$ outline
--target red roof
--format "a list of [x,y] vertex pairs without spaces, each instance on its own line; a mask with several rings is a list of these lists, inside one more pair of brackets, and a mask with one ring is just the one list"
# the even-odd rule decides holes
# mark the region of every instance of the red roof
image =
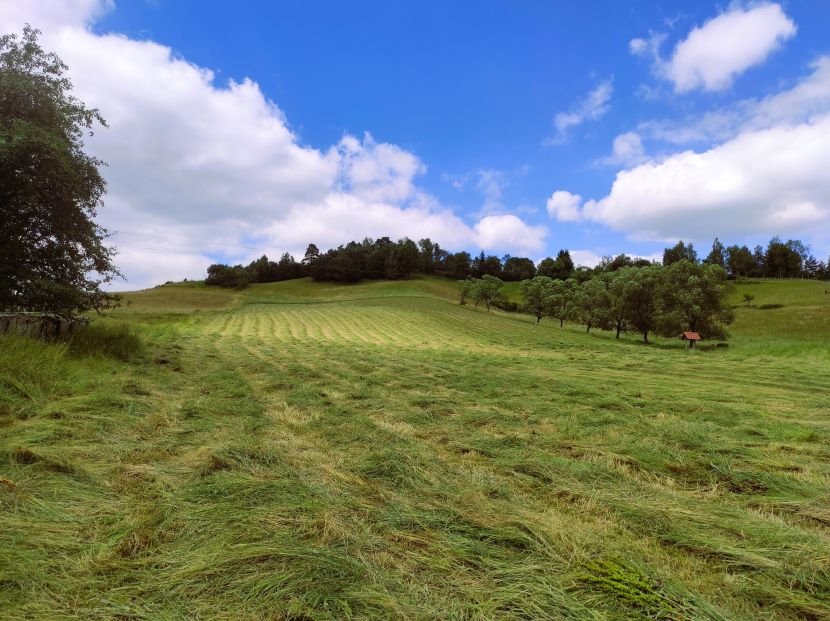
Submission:
[[702,340],[700,336],[697,332],[685,331],[680,337],[681,339],[686,340],[690,340],[697,341]]

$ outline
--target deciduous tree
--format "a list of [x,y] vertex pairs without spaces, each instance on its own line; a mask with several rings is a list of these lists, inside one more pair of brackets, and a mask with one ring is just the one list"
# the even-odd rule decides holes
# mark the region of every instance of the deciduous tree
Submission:
[[685,330],[697,332],[704,338],[726,338],[726,326],[730,324],[734,316],[727,302],[729,287],[724,269],[714,264],[702,265],[683,260],[663,269],[660,274],[660,297],[662,309],[661,333],[666,336],[673,336]]
[[549,297],[553,290],[553,279],[546,276],[538,276],[521,282],[520,287],[523,299],[522,306],[522,310],[535,316],[538,324],[545,314],[549,306]]
[[648,335],[657,328],[661,310],[660,289],[660,273],[661,269],[658,265],[640,268],[626,268],[623,283],[627,323],[643,336],[644,343],[648,343]]
[[577,313],[580,319],[586,326],[586,332],[590,332],[593,327],[603,325],[607,316],[608,304],[607,298],[608,294],[605,282],[601,279],[596,277],[582,283],[578,289],[576,299]]
[[502,280],[489,274],[485,274],[481,279],[476,281],[473,289],[473,293],[476,301],[476,305],[481,302],[485,304],[488,313],[492,304],[502,296],[502,288],[504,284]]
[[573,315],[575,306],[577,285],[574,280],[570,279],[565,281],[561,280],[554,280],[552,285],[550,294],[547,298],[547,307],[546,314],[560,321],[560,327],[564,326],[565,320],[571,319]]
[[109,233],[93,221],[105,191],[105,182],[98,170],[103,162],[85,153],[83,138],[96,124],[106,126],[101,115],[73,96],[71,82],[65,75],[67,68],[57,55],[44,51],[38,43],[38,31],[27,25],[21,37],[11,34],[0,37],[0,213],[0,308],[50,311],[71,315],[92,309],[101,310],[112,305],[115,299],[102,288],[120,275],[113,263],[115,250],[104,243]]
[[666,266],[681,260],[688,260],[694,262],[698,262],[697,254],[692,243],[686,245],[681,239],[674,247],[664,249],[663,261],[663,265]]

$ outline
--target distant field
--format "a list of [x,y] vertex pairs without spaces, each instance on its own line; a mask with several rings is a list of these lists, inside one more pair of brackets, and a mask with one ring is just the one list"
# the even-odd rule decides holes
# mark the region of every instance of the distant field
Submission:
[[[179,284],[127,295],[131,303],[101,322],[135,327],[147,346],[129,361],[73,355],[65,347],[0,337],[0,618],[9,619],[821,619],[830,618],[830,305],[824,282],[774,281],[740,283],[733,293],[735,305],[750,291],[756,308],[738,308],[729,347],[689,353],[673,338],[649,346],[585,329],[457,305],[454,282],[424,278],[343,286],[298,281],[254,286],[240,293]],[[783,309],[759,310],[762,304],[783,304]]]

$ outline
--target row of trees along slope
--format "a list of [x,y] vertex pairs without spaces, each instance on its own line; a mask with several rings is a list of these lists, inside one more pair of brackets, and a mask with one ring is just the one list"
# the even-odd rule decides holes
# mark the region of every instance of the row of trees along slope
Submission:
[[[476,256],[466,252],[449,252],[428,238],[415,242],[407,238],[396,241],[384,236],[376,240],[367,238],[360,242],[353,241],[322,253],[314,243],[309,245],[301,262],[286,252],[277,262],[263,256],[247,265],[214,264],[209,267],[206,284],[241,288],[250,283],[265,283],[309,276],[316,280],[348,283],[368,279],[396,279],[407,278],[414,274],[433,274],[455,279],[476,278],[491,275],[505,281],[522,281],[539,275],[559,280],[575,279],[580,283],[591,279],[594,275],[627,267],[645,267],[651,265],[650,261],[621,254],[614,257],[604,257],[595,268],[576,267],[568,250],[560,250],[555,257],[544,258],[537,266],[531,258],[487,255],[483,252]],[[830,278],[830,268],[809,253],[809,247],[799,240],[782,241],[774,236],[766,247],[727,246],[715,239],[711,251],[701,263],[720,266],[730,278],[753,277],[775,277]],[[681,241],[663,252],[663,266],[683,260],[700,263],[694,246]]]
[[102,204],[105,183],[98,170],[102,162],[84,152],[83,137],[97,124],[107,126],[100,114],[71,95],[72,84],[64,75],[67,68],[57,55],[43,51],[38,43],[38,31],[27,26],[20,37],[13,34],[0,36],[0,210],[3,214],[0,229],[0,311],[43,311],[72,315],[93,309],[99,310],[112,306],[116,299],[101,288],[120,274],[113,264],[114,250],[105,244],[107,232],[94,222],[96,211]]
[[676,336],[682,331],[698,332],[703,338],[725,339],[727,335],[726,327],[733,321],[733,313],[726,300],[729,286],[725,270],[718,265],[697,263],[684,258],[667,266],[653,265],[639,267],[629,266],[613,271],[596,272],[592,277],[582,282],[572,278],[564,281],[538,276],[521,282],[522,302],[521,309],[535,316],[538,323],[545,316],[559,321],[561,327],[565,321],[577,321],[585,325],[587,331],[596,328],[615,331],[617,339],[623,331],[634,331],[642,335],[646,344],[651,333],[667,336]]

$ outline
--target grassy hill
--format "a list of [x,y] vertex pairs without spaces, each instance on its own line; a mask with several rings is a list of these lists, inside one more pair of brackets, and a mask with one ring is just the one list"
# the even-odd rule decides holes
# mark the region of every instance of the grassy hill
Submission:
[[117,337],[125,325],[141,334],[145,348],[126,359],[83,355],[84,347],[0,338],[0,605],[3,619],[342,619],[346,618],[495,619],[821,619],[830,616],[830,301],[822,283],[757,281],[735,287],[735,304],[750,291],[756,307],[738,308],[730,347],[689,353],[674,339],[643,347],[634,337],[623,340],[517,316],[456,305],[454,283],[434,278],[340,286],[300,281],[254,286],[242,292],[209,289],[197,283],[162,287],[126,296],[131,303],[100,322]]

